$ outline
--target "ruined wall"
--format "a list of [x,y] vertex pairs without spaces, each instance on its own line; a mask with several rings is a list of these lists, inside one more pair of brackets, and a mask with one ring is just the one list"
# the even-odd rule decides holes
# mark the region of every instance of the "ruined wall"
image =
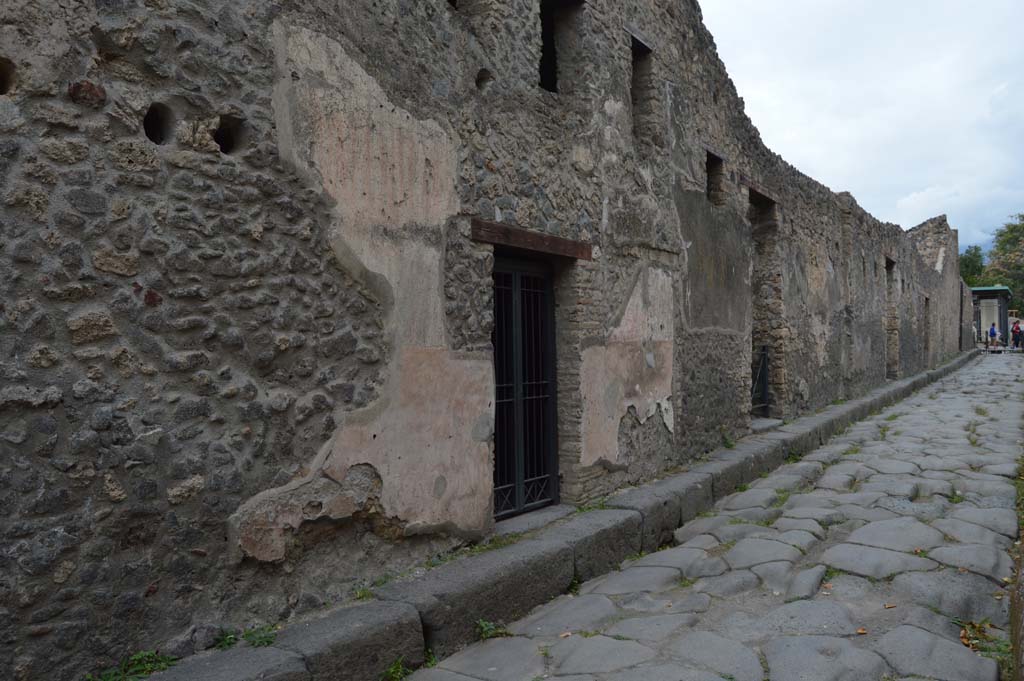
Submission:
[[[761,144],[691,2],[592,0],[561,17],[558,94],[538,87],[542,40],[537,0],[349,0],[345,3],[15,0],[0,7],[0,83],[0,483],[0,677],[74,679],[135,649],[158,647],[180,656],[211,645],[221,626],[285,621],[490,530],[494,380],[491,361],[493,247],[470,239],[469,219],[479,217],[592,244],[593,261],[555,261],[558,440],[562,499],[576,504],[675,469],[747,431],[753,344],[771,346],[773,414],[789,416],[863,393],[885,381],[887,352],[902,376],[933,366],[958,351],[957,237],[940,217],[905,234],[795,170]],[[707,148],[725,159],[720,186],[707,195]],[[770,219],[750,208],[750,187],[775,202]],[[634,66],[634,34],[652,51]]]

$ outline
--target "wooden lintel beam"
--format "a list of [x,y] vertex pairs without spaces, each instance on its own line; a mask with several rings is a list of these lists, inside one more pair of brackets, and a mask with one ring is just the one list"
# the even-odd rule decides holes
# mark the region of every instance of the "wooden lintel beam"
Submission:
[[556,256],[588,261],[592,259],[592,248],[590,243],[550,235],[505,224],[487,221],[473,217],[471,224],[471,237],[474,241],[530,251]]

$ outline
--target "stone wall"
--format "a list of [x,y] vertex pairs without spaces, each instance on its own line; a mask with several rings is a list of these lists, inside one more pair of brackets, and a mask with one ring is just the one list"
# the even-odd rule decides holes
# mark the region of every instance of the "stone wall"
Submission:
[[[686,464],[748,429],[753,344],[770,346],[772,413],[787,417],[861,394],[885,381],[887,365],[904,377],[952,357],[970,320],[969,304],[961,320],[956,233],[939,217],[907,232],[865,214],[849,194],[835,194],[765,149],[717,55],[695,2],[589,0],[557,12],[558,93],[539,88],[542,39],[538,0],[370,0],[278,2],[13,0],[0,9],[0,287],[0,538],[0,677],[72,679],[143,647],[185,654],[210,645],[221,627],[280,622],[352,596],[353,589],[490,531],[494,381],[491,360],[493,247],[471,240],[470,219],[477,217],[589,243],[592,261],[555,261],[559,465],[563,502],[581,503]],[[724,161],[708,191],[708,150]]]

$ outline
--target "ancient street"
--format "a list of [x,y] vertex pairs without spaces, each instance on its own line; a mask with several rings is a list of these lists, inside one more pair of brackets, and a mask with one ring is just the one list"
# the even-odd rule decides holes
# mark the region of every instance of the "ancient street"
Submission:
[[874,679],[935,679],[945,681],[996,681],[998,663],[973,651],[960,640],[980,623],[991,648],[998,648],[1008,626],[1009,582],[1014,570],[1009,553],[1019,531],[1014,506],[1024,386],[1021,358],[1007,354],[983,358],[868,419],[857,423],[824,446],[717,503],[715,511],[686,524],[675,533],[678,545],[625,562],[620,570],[582,584],[576,595],[565,595],[506,627],[511,636],[483,641],[410,677],[416,681],[529,681],[554,677],[579,681],[866,681]]

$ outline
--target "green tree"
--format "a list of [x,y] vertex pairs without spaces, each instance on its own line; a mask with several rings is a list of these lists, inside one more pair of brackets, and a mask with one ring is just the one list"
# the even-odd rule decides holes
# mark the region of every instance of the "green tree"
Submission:
[[976,245],[971,245],[960,255],[959,262],[960,274],[965,283],[969,286],[978,286],[984,270],[984,263],[983,254],[980,246]]
[[983,278],[988,285],[1006,285],[1018,296],[1024,295],[1024,213],[1019,213],[995,232],[993,247],[989,253],[988,264],[985,268]]

